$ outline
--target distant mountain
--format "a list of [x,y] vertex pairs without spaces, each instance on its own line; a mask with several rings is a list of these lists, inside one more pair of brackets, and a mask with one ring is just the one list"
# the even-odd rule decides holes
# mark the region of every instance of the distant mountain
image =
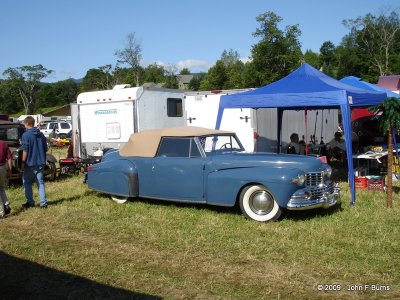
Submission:
[[82,84],[84,78],[76,79],[74,79],[72,78],[73,81],[78,84]]

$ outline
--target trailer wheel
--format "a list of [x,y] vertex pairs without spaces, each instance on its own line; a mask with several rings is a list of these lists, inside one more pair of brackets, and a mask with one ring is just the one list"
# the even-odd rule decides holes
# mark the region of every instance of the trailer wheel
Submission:
[[126,203],[129,199],[129,197],[115,195],[111,195],[111,199],[117,203],[121,204]]
[[57,173],[56,166],[54,162],[51,162],[47,161],[46,164],[45,168],[47,175],[46,173],[47,178],[51,181],[54,181],[56,178]]

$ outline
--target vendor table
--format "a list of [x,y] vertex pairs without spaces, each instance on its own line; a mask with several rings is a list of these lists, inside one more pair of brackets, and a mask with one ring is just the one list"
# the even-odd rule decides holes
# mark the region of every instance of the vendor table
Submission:
[[[382,164],[381,158],[382,158],[388,155],[388,151],[386,150],[387,151],[382,151],[376,152],[372,151],[368,151],[364,153],[360,154],[353,154],[352,157],[353,159],[357,159],[357,167],[355,170],[356,176],[362,176],[369,175],[371,160],[375,160],[380,164]],[[366,159],[367,161],[367,169],[363,171],[363,168],[360,168],[359,165],[360,159]],[[397,151],[393,150],[394,154],[395,153]]]

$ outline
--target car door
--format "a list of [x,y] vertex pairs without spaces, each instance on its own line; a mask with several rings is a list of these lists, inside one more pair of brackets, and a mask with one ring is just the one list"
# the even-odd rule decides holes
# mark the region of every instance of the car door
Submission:
[[164,137],[161,141],[156,157],[152,160],[152,173],[154,185],[154,195],[160,198],[187,201],[204,202],[204,166],[205,160],[202,156],[194,139],[183,137]]

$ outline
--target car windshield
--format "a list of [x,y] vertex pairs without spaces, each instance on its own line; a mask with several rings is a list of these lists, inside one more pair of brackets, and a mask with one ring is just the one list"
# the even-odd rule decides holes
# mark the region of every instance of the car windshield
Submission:
[[199,139],[200,143],[206,154],[220,152],[231,152],[244,151],[243,147],[236,137],[237,136],[231,135],[213,135],[211,136],[207,136],[199,137]]

